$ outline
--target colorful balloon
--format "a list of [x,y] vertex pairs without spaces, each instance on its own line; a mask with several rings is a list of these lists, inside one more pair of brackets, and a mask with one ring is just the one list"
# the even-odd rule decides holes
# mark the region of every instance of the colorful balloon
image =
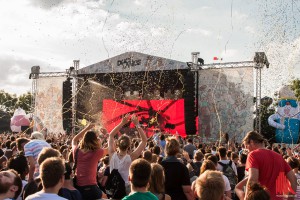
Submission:
[[28,127],[29,129],[30,122],[28,118],[27,119],[26,114],[24,110],[20,108],[16,109],[13,116],[11,119],[10,125],[12,132],[20,132],[25,131]]

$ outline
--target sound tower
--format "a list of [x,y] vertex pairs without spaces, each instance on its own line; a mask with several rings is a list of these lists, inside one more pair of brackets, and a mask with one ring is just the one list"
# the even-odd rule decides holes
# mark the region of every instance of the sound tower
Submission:
[[185,126],[186,134],[189,135],[195,135],[197,130],[196,127],[196,122],[197,110],[196,106],[195,81],[195,77],[192,71],[188,70],[189,71],[186,71],[184,78],[183,99],[184,97],[184,110]]
[[72,108],[72,85],[71,78],[67,78],[67,80],[63,82],[63,88],[62,99],[63,103],[62,110],[63,128],[67,134],[70,134],[72,129],[72,115],[73,117]]

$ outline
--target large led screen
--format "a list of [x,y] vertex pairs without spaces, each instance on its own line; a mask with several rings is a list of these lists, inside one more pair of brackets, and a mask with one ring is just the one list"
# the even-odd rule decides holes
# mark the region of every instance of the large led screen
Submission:
[[[106,127],[108,131],[111,131],[116,125],[120,123],[122,116],[128,113],[137,115],[140,122],[146,132],[148,137],[152,135],[156,130],[174,134],[178,133],[179,135],[184,136],[186,135],[185,129],[184,118],[184,99],[174,100],[122,100],[118,101],[109,99],[103,99],[103,107],[102,124]],[[129,124],[125,125],[125,128],[134,128],[133,122]]]

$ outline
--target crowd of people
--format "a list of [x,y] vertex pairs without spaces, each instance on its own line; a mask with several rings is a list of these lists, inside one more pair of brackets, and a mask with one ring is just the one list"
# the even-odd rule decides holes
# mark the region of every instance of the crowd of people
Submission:
[[[0,133],[0,200],[14,199],[21,200],[63,199],[78,200],[112,199],[135,200],[225,200],[234,199],[259,200],[300,199],[300,189],[297,185],[297,181],[300,181],[299,166],[299,151],[297,146],[292,149],[283,145],[269,145],[262,135],[254,131],[248,132],[241,143],[230,142],[227,134],[220,140],[210,143],[202,143],[196,138],[190,136],[183,138],[177,135],[169,135],[158,133],[148,139],[136,116],[127,114],[123,117],[121,121],[109,134],[104,127],[97,130],[93,124],[89,124],[76,135],[51,134],[45,135],[39,132],[34,132],[30,134],[22,133]],[[134,123],[137,133],[135,137],[119,133],[123,126],[130,122]]]

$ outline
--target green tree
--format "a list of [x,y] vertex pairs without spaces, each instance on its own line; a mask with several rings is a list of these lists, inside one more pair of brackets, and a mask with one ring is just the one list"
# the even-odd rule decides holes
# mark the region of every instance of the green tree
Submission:
[[[275,131],[276,129],[268,124],[268,117],[275,113],[274,107],[273,109],[272,107],[273,99],[269,97],[266,96],[261,99],[261,106],[260,104],[261,112],[261,133],[265,138],[271,144],[275,142]],[[255,128],[257,118],[255,118],[254,121],[254,126]],[[257,110],[256,112],[258,112]]]
[[21,108],[24,110],[25,110],[26,113],[28,113],[32,111],[31,106],[31,104],[32,96],[30,92],[26,92],[28,93],[23,94],[18,97],[18,100],[16,104],[16,108],[20,107]]
[[292,81],[291,84],[291,89],[293,90],[298,101],[300,100],[300,80],[298,79],[296,79]]
[[7,113],[11,115],[13,115],[13,113],[16,108],[16,104],[18,101],[18,99],[16,95],[14,94],[12,95],[8,93],[3,90],[0,90],[0,110]]
[[1,110],[0,111],[0,133],[4,132],[5,131],[11,131],[10,127],[10,123],[11,117],[8,113]]
[[30,92],[23,94],[18,97],[14,94],[10,94],[4,91],[5,90],[0,90],[0,110],[9,114],[12,116],[15,110],[20,107],[21,108],[27,113],[31,111],[31,100],[32,96]]
[[4,91],[5,90],[0,90],[0,132],[6,131],[10,131],[10,120],[13,115],[15,110],[20,107],[21,108],[27,113],[31,112],[31,98],[32,96],[30,92],[23,94],[18,97],[14,94],[10,94]]

